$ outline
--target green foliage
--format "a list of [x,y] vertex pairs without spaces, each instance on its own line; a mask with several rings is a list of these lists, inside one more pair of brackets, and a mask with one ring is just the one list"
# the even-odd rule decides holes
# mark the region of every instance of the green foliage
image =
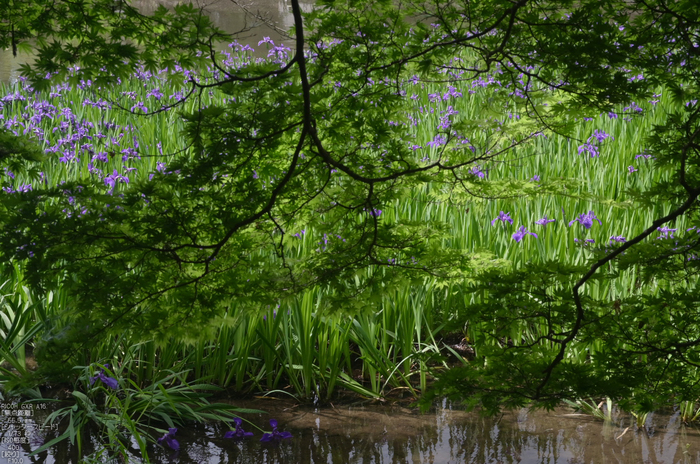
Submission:
[[696,410],[694,401],[684,401],[680,403],[680,417],[684,424],[690,424],[696,421],[700,418],[700,409]]
[[[37,59],[22,69],[34,91],[50,91],[55,82],[67,77],[75,102],[92,98],[61,126],[41,125],[47,146],[78,133],[78,120],[106,120],[121,104],[119,130],[103,125],[90,150],[111,153],[98,174],[84,162],[41,160],[26,136],[0,134],[0,156],[10,172],[0,206],[0,257],[23,268],[23,283],[41,299],[51,291],[63,294],[60,312],[37,338],[37,355],[46,376],[67,363],[87,365],[99,358],[86,347],[100,341],[102,350],[135,344],[145,363],[134,370],[139,385],[177,364],[182,371],[191,361],[197,378],[209,376],[239,389],[279,389],[283,379],[302,397],[329,396],[338,385],[375,397],[391,387],[425,391],[430,366],[439,380],[426,401],[441,393],[462,398],[491,412],[534,402],[548,408],[567,398],[608,397],[630,410],[647,410],[667,402],[698,399],[698,273],[700,172],[697,38],[700,19],[695,2],[581,1],[512,2],[503,0],[416,3],[325,1],[306,15],[293,0],[295,50],[274,48],[271,60],[256,60],[243,49],[228,57],[213,53],[216,40],[232,40],[189,4],[144,15],[127,3],[109,0],[39,1],[22,6],[4,4],[0,44],[9,47],[35,37]],[[463,331],[476,356],[454,370],[432,360],[442,347],[436,340],[443,330]],[[30,325],[13,309],[5,318],[10,339],[2,355],[11,358],[24,342],[16,328]],[[175,112],[153,95],[155,86],[174,95]],[[130,138],[139,140],[137,154],[114,155]],[[360,357],[364,385],[352,377],[351,356]],[[23,116],[14,97],[3,108],[8,118]],[[115,103],[110,109],[95,107],[95,96]],[[533,228],[546,213],[557,223]],[[140,124],[146,101],[151,107],[148,123]],[[517,223],[494,219],[508,212]],[[517,239],[517,226],[531,232]],[[455,92],[471,96],[458,101]]]
[[613,406],[610,398],[606,398],[605,400],[601,401],[596,405],[592,398],[588,400],[580,399],[574,401],[564,400],[567,404],[575,409],[583,412],[605,422],[613,422]]

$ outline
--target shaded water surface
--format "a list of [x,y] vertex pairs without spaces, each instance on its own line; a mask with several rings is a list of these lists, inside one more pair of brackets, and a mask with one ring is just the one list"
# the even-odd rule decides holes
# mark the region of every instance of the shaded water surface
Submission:
[[[372,403],[316,408],[271,399],[235,402],[237,407],[264,409],[268,414],[246,414],[244,428],[255,433],[254,437],[241,441],[223,438],[228,428],[220,424],[180,428],[177,435],[181,448],[177,453],[155,446],[150,447],[151,462],[196,463],[505,463],[551,464],[568,463],[700,463],[700,434],[696,428],[683,426],[678,413],[650,415],[644,428],[636,429],[632,418],[618,413],[613,423],[604,423],[585,415],[572,414],[572,409],[562,408],[551,412],[513,411],[494,418],[481,417],[478,413],[462,411],[445,404],[426,414],[403,407]],[[34,457],[26,457],[29,451],[56,436],[61,431],[35,428],[49,412],[34,406],[33,417],[13,422],[3,415],[1,425],[0,462],[77,464],[76,448],[63,445]],[[270,431],[269,418],[278,420],[280,431],[289,431],[294,436],[277,445],[259,442],[263,432],[255,428]],[[84,452],[94,452],[96,439],[87,437],[82,444]],[[15,437],[27,437],[20,446],[8,445]],[[5,461],[2,456],[15,457],[15,461]]]

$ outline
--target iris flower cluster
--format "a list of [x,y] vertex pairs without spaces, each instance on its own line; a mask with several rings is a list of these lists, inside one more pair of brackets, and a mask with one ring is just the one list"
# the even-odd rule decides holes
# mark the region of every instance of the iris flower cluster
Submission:
[[585,152],[589,153],[591,158],[598,157],[600,153],[600,144],[605,140],[609,138],[613,139],[615,138],[601,130],[596,129],[592,135],[588,138],[586,143],[578,147],[578,153],[579,155]]

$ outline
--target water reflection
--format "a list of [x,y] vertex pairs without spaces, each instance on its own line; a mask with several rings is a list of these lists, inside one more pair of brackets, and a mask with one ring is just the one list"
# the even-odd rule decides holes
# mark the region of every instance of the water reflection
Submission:
[[[198,463],[356,463],[396,464],[413,463],[492,463],[555,464],[660,463],[700,463],[700,435],[696,429],[682,426],[678,413],[651,417],[644,429],[636,429],[633,418],[620,414],[614,423],[599,422],[589,416],[572,414],[570,409],[561,409],[548,413],[523,410],[506,413],[501,417],[485,418],[476,413],[469,413],[444,405],[425,415],[404,407],[371,404],[322,408],[305,407],[275,400],[255,400],[244,402],[235,402],[236,406],[264,409],[270,414],[245,417],[254,425],[269,432],[269,418],[278,419],[280,431],[290,431],[294,437],[276,446],[259,442],[263,432],[257,431],[251,440],[237,441],[223,438],[228,428],[220,424],[178,429],[177,437],[181,446],[179,453],[154,446],[149,447],[151,462]],[[69,464],[78,460],[75,450],[65,444],[31,459],[26,457],[27,452],[38,447],[35,437],[34,442],[21,446],[24,462]],[[26,426],[5,422],[0,424],[2,440],[0,452],[7,449],[6,437],[23,436],[28,430]],[[82,447],[89,452],[98,448],[94,437],[86,437]],[[55,436],[59,431],[47,431],[42,435],[45,441]],[[245,430],[256,430],[252,424],[245,424]],[[37,421],[43,416],[40,411],[34,416]]]
[[[242,44],[247,44],[255,48],[262,37],[269,36],[277,43],[285,43],[288,47],[293,45],[284,33],[293,26],[293,20],[290,3],[286,0],[260,0],[236,2],[229,0],[192,0],[193,5],[202,8],[216,26],[229,33],[239,33],[236,40]],[[21,53],[14,57],[11,49],[0,50],[0,82],[8,83],[18,79],[20,66],[31,61],[32,55]],[[180,3],[190,3],[177,0],[136,0],[131,3],[145,14],[153,13],[157,7],[161,5],[171,8]],[[302,9],[308,11],[313,3],[305,2],[300,2]],[[241,8],[238,3],[245,6],[248,12]]]

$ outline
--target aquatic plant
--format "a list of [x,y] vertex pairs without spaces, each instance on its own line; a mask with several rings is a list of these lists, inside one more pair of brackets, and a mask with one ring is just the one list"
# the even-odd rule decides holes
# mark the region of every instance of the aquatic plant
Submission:
[[700,418],[700,408],[696,408],[696,401],[684,401],[679,404],[679,409],[681,421],[685,424],[688,425],[696,421]]
[[582,399],[577,399],[576,401],[564,400],[567,404],[576,409],[597,419],[607,422],[613,422],[613,406],[611,398],[606,398],[597,404],[593,399],[586,400]]
[[645,425],[649,416],[650,412],[644,412],[630,411],[630,413],[635,419],[635,423],[638,429],[642,429]]
[[[80,455],[86,428],[89,424],[98,428],[102,447],[110,454],[131,454],[131,436],[136,441],[142,458],[147,459],[147,445],[149,441],[178,451],[179,443],[175,437],[178,426],[193,422],[237,420],[237,415],[244,412],[259,413],[263,411],[237,408],[229,404],[211,403],[207,400],[208,392],[217,391],[217,387],[207,384],[189,384],[185,381],[187,371],[170,374],[143,388],[138,387],[131,379],[126,379],[118,390],[112,388],[116,381],[109,369],[109,364],[97,364],[96,366],[76,367],[80,375],[71,395],[74,404],[57,409],[46,418],[45,425],[69,423],[64,432],[34,450],[31,455],[37,454],[67,438],[73,445],[76,441]],[[109,380],[103,384],[96,382],[100,373]],[[90,376],[94,367],[100,368],[98,375]],[[157,439],[150,438],[157,432],[165,433]],[[164,423],[169,427],[166,432],[158,425]],[[81,386],[88,386],[83,392]]]

